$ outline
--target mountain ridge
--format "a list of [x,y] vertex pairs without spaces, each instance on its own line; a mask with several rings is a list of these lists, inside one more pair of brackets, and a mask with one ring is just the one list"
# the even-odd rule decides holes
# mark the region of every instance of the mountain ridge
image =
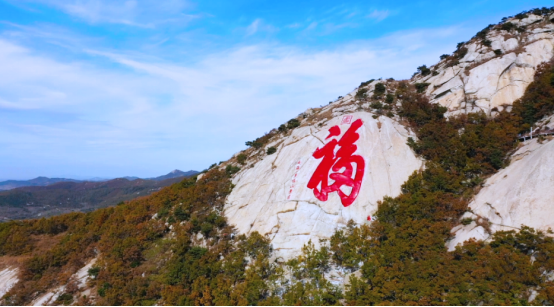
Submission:
[[85,182],[89,181],[98,182],[108,181],[120,178],[131,180],[141,179],[148,180],[152,180],[159,181],[172,178],[188,176],[194,175],[199,173],[199,172],[192,170],[184,172],[176,169],[165,175],[157,176],[159,177],[142,178],[134,176],[129,176],[114,178],[112,179],[94,178],[87,180],[82,180],[63,178],[52,178],[41,176],[28,180],[10,180],[0,181],[0,191],[10,190],[21,187],[36,186],[45,186],[53,184],[59,182]]

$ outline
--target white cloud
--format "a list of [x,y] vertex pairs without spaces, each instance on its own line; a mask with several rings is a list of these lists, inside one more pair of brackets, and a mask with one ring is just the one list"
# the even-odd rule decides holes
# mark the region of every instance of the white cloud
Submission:
[[95,57],[119,64],[103,66],[92,60],[64,61],[55,60],[36,50],[5,39],[0,39],[0,144],[0,161],[10,161],[2,170],[1,177],[10,172],[30,177],[42,174],[53,176],[72,175],[55,171],[72,167],[80,174],[87,173],[86,165],[93,165],[86,175],[97,176],[136,175],[147,176],[157,175],[162,169],[187,168],[201,169],[214,162],[226,159],[243,147],[244,142],[259,136],[308,108],[322,105],[354,89],[361,81],[381,77],[405,78],[410,76],[418,65],[435,63],[440,54],[449,52],[467,28],[450,28],[400,32],[376,40],[360,41],[325,50],[305,50],[281,44],[261,44],[242,46],[207,54],[196,63],[186,64],[131,52],[114,52],[90,47],[82,57]]
[[379,22],[387,18],[390,14],[391,13],[387,10],[374,10],[366,17],[373,19],[377,22]]

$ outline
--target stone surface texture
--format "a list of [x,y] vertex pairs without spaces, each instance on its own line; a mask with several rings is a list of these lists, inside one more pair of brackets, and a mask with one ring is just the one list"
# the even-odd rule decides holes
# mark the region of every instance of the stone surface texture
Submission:
[[[520,20],[514,18],[507,20],[519,26],[526,26],[525,32],[498,30],[491,30],[486,39],[492,42],[490,47],[483,45],[482,40],[474,39],[464,45],[468,50],[467,54],[455,65],[447,60],[443,60],[431,68],[436,73],[426,76],[417,75],[413,80],[414,83],[429,83],[426,93],[434,103],[438,103],[448,108],[451,115],[469,112],[484,111],[487,115],[492,115],[512,105],[514,101],[521,97],[532,80],[536,69],[539,64],[551,60],[554,54],[554,26],[548,18],[531,14],[527,18]],[[494,50],[500,50],[502,55],[496,55]]]
[[[79,297],[85,295],[94,301],[95,295],[88,286],[87,282],[89,278],[88,270],[92,268],[96,262],[98,258],[94,258],[90,260],[80,269],[70,277],[70,282],[74,282],[78,289],[76,293],[72,293],[75,297]],[[32,303],[33,306],[42,306],[55,305],[58,298],[65,291],[67,284],[65,284],[53,288],[37,297]]]
[[[356,106],[340,105],[332,110],[333,116],[322,125],[305,126],[294,129],[291,134],[280,140],[275,154],[266,156],[251,167],[245,167],[233,180],[235,186],[227,201],[225,213],[231,223],[242,233],[258,232],[269,237],[278,257],[287,259],[298,254],[304,244],[311,240],[317,247],[320,239],[328,239],[338,227],[344,227],[350,219],[357,223],[364,223],[377,209],[377,202],[385,196],[395,196],[399,194],[401,186],[413,172],[422,167],[422,161],[417,158],[406,143],[409,136],[413,136],[406,128],[393,119],[383,116],[373,118],[372,113],[364,112],[347,113]],[[342,137],[350,125],[340,123],[347,116],[352,116],[352,122],[360,118],[364,125],[357,130],[361,138],[356,142],[357,150],[354,154],[362,156],[366,164],[362,185],[357,199],[349,206],[343,206],[337,192],[330,193],[327,201],[319,201],[307,184],[321,160],[315,159],[312,155],[317,148],[323,147],[329,134],[329,128],[336,125],[340,127]],[[290,194],[293,178],[297,179]],[[345,97],[344,104],[352,97]]]
[[[554,141],[545,140],[542,144],[538,143],[536,138],[525,142],[523,146],[513,155],[511,164],[486,180],[485,185],[469,205],[473,215],[468,217],[489,224],[491,234],[497,231],[518,229],[523,225],[544,231],[554,227],[554,163]],[[469,225],[453,229],[456,237],[446,244],[451,251],[457,244],[465,241],[470,238],[485,239],[489,238],[489,233],[475,230],[475,222]]]
[[0,270],[0,298],[10,290],[18,281],[17,275],[18,273],[18,269],[16,268],[11,268],[6,268],[2,269],[4,270]]

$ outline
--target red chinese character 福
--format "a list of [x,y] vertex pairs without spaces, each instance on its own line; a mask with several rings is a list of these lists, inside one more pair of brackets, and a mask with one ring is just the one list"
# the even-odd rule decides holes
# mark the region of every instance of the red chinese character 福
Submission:
[[[364,173],[365,162],[362,156],[353,154],[357,149],[355,143],[360,137],[356,131],[364,124],[360,118],[352,123],[350,127],[339,141],[335,138],[328,142],[323,148],[319,148],[314,152],[313,157],[322,160],[309,181],[307,187],[313,190],[315,197],[321,201],[327,201],[329,192],[338,192],[344,207],[351,205],[359,194]],[[339,126],[334,126],[329,129],[329,135],[326,139],[340,135],[341,132]],[[340,188],[344,185],[353,188],[348,196]],[[357,164],[356,165],[355,175],[352,179],[353,171],[353,163]],[[335,181],[330,185],[327,183],[329,178]],[[344,172],[338,172],[344,169]],[[337,146],[340,148],[336,151]],[[333,173],[329,174],[332,169]]]

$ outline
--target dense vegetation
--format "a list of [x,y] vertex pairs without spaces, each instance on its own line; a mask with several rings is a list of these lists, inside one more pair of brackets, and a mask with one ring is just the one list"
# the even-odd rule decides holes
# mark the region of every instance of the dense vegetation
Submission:
[[[554,282],[550,279],[554,268],[554,239],[525,226],[518,232],[497,232],[489,243],[470,241],[448,253],[444,244],[450,239],[452,226],[472,221],[461,220],[470,200],[487,177],[509,164],[509,155],[517,146],[517,134],[526,130],[539,119],[554,112],[554,66],[548,62],[538,68],[535,79],[521,99],[515,102],[512,111],[503,111],[493,118],[479,112],[444,118],[445,108],[428,102],[419,86],[400,81],[393,95],[381,81],[374,86],[387,105],[400,100],[399,108],[390,108],[415,131],[417,138],[407,142],[416,153],[426,159],[426,169],[413,174],[402,187],[402,194],[395,198],[385,198],[379,205],[377,219],[369,225],[356,226],[352,223],[337,232],[318,249],[311,242],[303,248],[301,256],[286,262],[275,262],[269,240],[257,233],[238,235],[222,214],[225,198],[233,188],[230,177],[241,168],[229,164],[224,167],[213,166],[203,177],[186,179],[148,197],[88,213],[73,213],[46,219],[0,223],[0,256],[20,258],[20,281],[4,298],[3,304],[28,304],[46,291],[62,284],[68,284],[57,302],[61,304],[146,305],[162,304],[177,305],[403,305],[497,305],[554,304]],[[100,259],[89,271],[94,298],[81,296],[77,286],[69,281],[71,275],[93,258]],[[333,272],[353,273],[344,289],[330,282],[329,274]],[[253,147],[262,146],[269,139],[267,135],[249,143]],[[290,120],[283,129],[294,129],[300,123]],[[247,156],[237,156],[237,162],[243,164]],[[487,227],[486,218],[481,226]]]

